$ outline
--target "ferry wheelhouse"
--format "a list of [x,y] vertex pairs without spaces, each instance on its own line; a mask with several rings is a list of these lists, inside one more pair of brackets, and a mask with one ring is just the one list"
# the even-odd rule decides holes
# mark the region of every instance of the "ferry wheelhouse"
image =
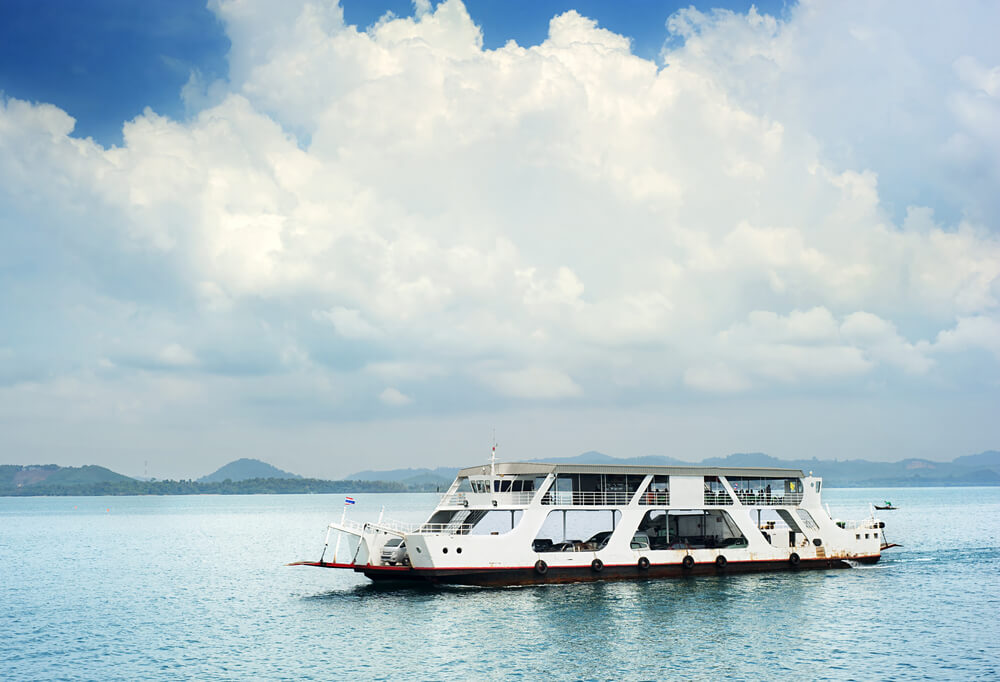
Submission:
[[[876,563],[886,547],[882,522],[875,518],[846,522],[833,519],[821,503],[822,479],[793,469],[680,466],[621,466],[537,463],[491,463],[462,470],[425,523],[411,524],[391,522],[357,523],[344,518],[329,525],[324,553],[319,562],[297,562],[301,565],[354,570],[377,582],[383,580],[482,585],[506,585],[671,577],[735,572],[844,568],[856,563]],[[338,533],[330,562],[325,559],[333,532]]]

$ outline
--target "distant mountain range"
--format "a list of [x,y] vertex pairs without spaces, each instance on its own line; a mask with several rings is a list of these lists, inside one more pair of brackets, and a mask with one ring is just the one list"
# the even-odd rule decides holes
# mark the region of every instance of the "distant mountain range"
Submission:
[[[767,467],[800,469],[824,478],[825,485],[837,487],[873,487],[951,485],[1000,485],[1000,451],[991,451],[958,457],[949,462],[941,462],[912,458],[894,462],[874,462],[866,460],[820,460],[816,459],[782,460],[763,453],[736,453],[723,457],[714,457],[695,463],[659,455],[624,458],[617,458],[595,451],[590,451],[576,456],[544,459],[550,463],[605,464],[655,466],[686,466]],[[413,483],[447,486],[457,474],[458,468],[439,467],[435,469],[417,468],[360,471],[348,477],[352,479],[393,481],[409,485]]]
[[[101,466],[61,467],[57,465],[0,465],[0,495],[130,495],[300,493],[432,491],[446,488],[456,476],[458,468],[367,470],[356,473],[344,480],[330,481],[303,478],[258,460],[243,458],[230,463],[196,481],[142,481],[119,474]],[[791,468],[814,473],[832,487],[965,486],[1000,486],[1000,451],[990,451],[955,458],[949,463],[912,458],[894,462],[873,462],[865,460],[782,460],[763,453],[739,453],[706,459],[698,464],[658,455],[629,458],[614,458],[595,450],[571,457],[547,458],[546,462],[590,464],[756,467]]]

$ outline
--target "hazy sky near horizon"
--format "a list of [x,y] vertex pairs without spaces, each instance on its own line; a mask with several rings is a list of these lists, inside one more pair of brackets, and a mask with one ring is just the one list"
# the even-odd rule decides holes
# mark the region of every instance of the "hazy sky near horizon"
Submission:
[[573,455],[592,448],[616,456],[659,454],[694,460],[741,450],[787,458],[947,459],[1000,446],[1000,53],[1000,3],[879,2],[721,3],[397,2],[215,0],[205,3],[14,2],[0,9],[0,463],[100,464],[131,475],[198,477],[244,455],[302,474],[333,478],[373,467],[464,465],[486,459],[493,429],[506,460]]

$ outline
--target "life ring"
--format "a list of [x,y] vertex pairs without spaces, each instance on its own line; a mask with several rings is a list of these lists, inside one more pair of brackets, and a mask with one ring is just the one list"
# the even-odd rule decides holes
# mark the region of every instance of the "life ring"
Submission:
[[596,558],[592,561],[591,566],[592,570],[599,573],[603,570],[604,566],[603,562],[600,559]]
[[719,555],[715,561],[717,568],[721,569],[725,568],[728,562],[725,556]]
[[548,566],[544,560],[538,560],[534,565],[535,571],[540,575],[545,575],[548,570]]
[[789,560],[792,566],[798,566],[801,560],[799,555],[793,552],[790,556]]
[[647,570],[650,566],[650,560],[646,557],[640,557],[637,565],[640,570]]
[[695,561],[691,555],[685,555],[682,561],[682,567],[685,569],[690,569],[694,567]]

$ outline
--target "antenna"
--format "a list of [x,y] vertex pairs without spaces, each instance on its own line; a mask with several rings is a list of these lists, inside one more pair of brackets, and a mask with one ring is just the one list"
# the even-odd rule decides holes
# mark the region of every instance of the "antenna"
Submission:
[[496,448],[497,446],[495,436],[495,429],[493,429],[492,440],[492,448],[491,453],[490,468],[491,478],[495,478],[495,470]]

